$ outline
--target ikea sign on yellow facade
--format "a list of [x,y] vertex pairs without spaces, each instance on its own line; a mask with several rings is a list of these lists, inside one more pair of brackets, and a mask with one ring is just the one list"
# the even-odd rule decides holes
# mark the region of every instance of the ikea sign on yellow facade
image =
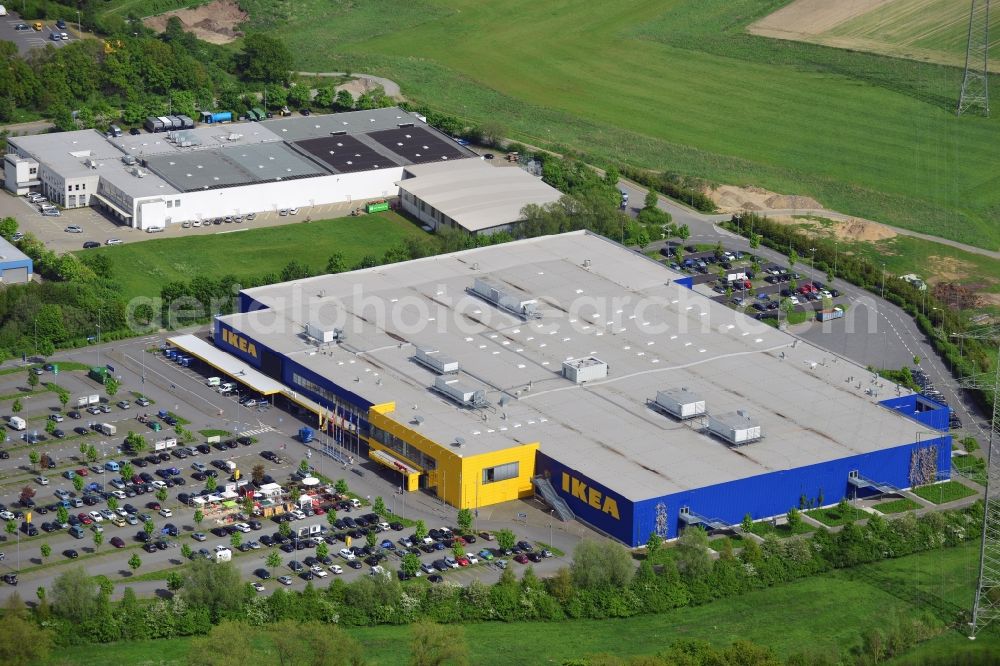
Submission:
[[228,329],[222,329],[221,334],[222,340],[227,344],[241,351],[248,354],[254,358],[258,358],[258,354],[255,343],[237,334],[233,331]]
[[617,501],[593,487],[589,487],[582,481],[563,471],[562,476],[562,490],[583,501],[593,508],[603,512],[616,520],[620,519],[619,507]]

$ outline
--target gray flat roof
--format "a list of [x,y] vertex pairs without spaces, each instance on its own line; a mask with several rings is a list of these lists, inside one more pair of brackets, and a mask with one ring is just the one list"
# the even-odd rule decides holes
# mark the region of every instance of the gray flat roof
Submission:
[[[462,436],[465,456],[538,441],[542,452],[568,464],[626,497],[636,500],[911,443],[923,426],[876,402],[906,392],[887,381],[872,385],[866,369],[712,301],[674,282],[680,275],[647,258],[594,234],[577,232],[498,245],[364,270],[250,289],[245,292],[271,309],[221,318],[253,338],[374,403],[396,401],[396,411],[388,415],[444,446]],[[698,430],[691,421],[680,423],[646,406],[658,390],[686,387],[704,398],[709,415],[747,409],[761,425],[766,438],[736,450]],[[430,389],[436,375],[413,360],[416,347],[432,347],[459,361],[463,370],[455,377],[470,387],[485,390],[490,409],[464,409]],[[523,320],[465,292],[479,276],[537,297],[539,318]],[[562,362],[596,355],[609,365],[609,377],[577,386],[561,376]],[[302,334],[307,321],[345,329],[345,342],[318,346]],[[864,391],[874,386],[882,393],[877,399]]]
[[140,168],[143,177],[136,176],[135,166],[128,166],[118,161],[109,161],[101,164],[98,170],[102,180],[108,184],[120,190],[131,198],[176,194],[178,190],[148,169]]
[[146,158],[147,167],[180,191],[190,191],[248,184],[259,182],[327,175],[327,171],[293,151],[281,142],[274,142],[214,149],[164,154]]
[[[120,148],[123,152],[139,157],[178,152],[188,152],[228,146],[240,146],[281,141],[282,139],[261,123],[243,122],[242,123],[200,124],[193,129],[171,132],[149,133],[144,132],[138,135],[125,134],[120,137],[106,139],[112,144]],[[180,138],[192,143],[192,146],[180,146],[174,138]]]
[[25,261],[30,259],[15,246],[7,240],[1,237],[0,238],[0,266],[15,261]]
[[557,201],[562,194],[538,178],[517,167],[495,167],[480,159],[463,159],[409,166],[404,171],[411,176],[399,182],[401,188],[443,213],[467,230],[474,232],[516,222],[522,219],[521,211],[526,204],[543,205]]
[[416,115],[396,107],[390,107],[370,110],[347,112],[323,115],[297,116],[271,119],[255,123],[271,131],[285,141],[292,142],[313,138],[328,137],[333,132],[345,132],[349,134],[362,134],[380,130],[395,129],[401,124],[413,123],[414,125],[428,127]]
[[77,131],[8,137],[8,143],[15,146],[20,150],[29,153],[38,161],[65,177],[79,177],[96,174],[93,170],[84,163],[88,160],[94,160],[98,162],[111,159],[117,160],[121,158],[123,153],[107,141],[103,134],[95,130],[81,130]]

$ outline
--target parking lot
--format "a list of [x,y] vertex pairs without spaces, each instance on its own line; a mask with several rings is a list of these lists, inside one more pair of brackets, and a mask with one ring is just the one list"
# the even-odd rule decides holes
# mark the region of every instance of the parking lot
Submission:
[[[71,400],[64,409],[53,391],[38,392],[22,399],[26,431],[8,429],[2,451],[10,457],[0,462],[0,501],[18,530],[0,543],[0,573],[18,573],[20,586],[47,586],[68,566],[81,561],[92,575],[103,573],[122,585],[135,576],[126,561],[135,553],[143,560],[138,575],[183,565],[182,546],[214,556],[217,548],[229,548],[236,568],[268,590],[285,584],[277,579],[286,574],[288,586],[302,588],[312,575],[314,584],[339,577],[349,579],[369,575],[374,564],[397,576],[406,538],[413,538],[414,530],[391,518],[389,527],[357,517],[372,513],[370,502],[381,495],[388,509],[405,520],[423,520],[429,529],[455,528],[456,510],[423,493],[397,495],[398,482],[390,472],[361,460],[356,451],[342,450],[342,459],[355,458],[351,466],[322,454],[322,441],[313,441],[308,448],[292,436],[303,424],[295,415],[266,403],[249,408],[239,405],[236,395],[222,395],[206,384],[209,368],[184,367],[144,350],[162,345],[160,337],[109,345],[76,353],[74,358],[89,365],[113,366],[112,374],[122,382],[122,389],[111,399],[81,370],[41,371],[42,386],[53,381],[70,392]],[[531,562],[542,573],[551,573],[567,562],[564,557],[541,557],[542,544],[556,543],[566,553],[587,530],[580,524],[561,524],[534,500],[485,508],[478,512],[474,533],[510,528],[538,554],[479,552],[498,545],[479,536],[464,549],[477,557],[463,566],[452,551],[454,535],[433,532],[433,542],[410,545],[424,567],[423,576],[436,575],[458,583],[495,579],[501,574],[495,560],[504,559],[515,568]],[[255,465],[262,465],[265,479],[292,488],[303,460],[319,478],[348,481],[351,497],[319,489],[314,504],[287,524],[295,532],[306,527],[318,532],[316,541],[284,537],[280,521],[261,516],[243,516],[230,522],[205,509],[205,520],[198,526],[191,498],[210,493],[207,474],[215,473],[216,493],[235,481],[234,468],[251,480]],[[28,388],[26,371],[0,375],[0,391],[9,396]],[[194,439],[156,452],[153,443],[177,436],[170,422],[175,416]],[[122,445],[130,430],[145,437],[150,449],[132,454]],[[142,580],[131,584],[138,593],[153,594],[164,587],[164,580]],[[63,439],[45,432],[45,423],[60,413]],[[96,415],[87,412],[76,404],[92,395],[100,396]],[[41,469],[29,457],[32,450],[49,457],[52,465]],[[240,549],[231,550],[238,522],[245,522]],[[60,498],[67,499],[66,522],[56,526]],[[200,430],[232,433],[210,444]],[[352,540],[354,566],[339,553]],[[19,502],[26,487],[34,493],[29,508]],[[368,531],[377,530],[376,547],[367,551]],[[282,565],[269,568],[266,557],[276,551]],[[293,560],[308,568],[306,557],[316,572],[294,571]],[[116,430],[112,436],[94,430],[105,422]],[[326,516],[331,507],[342,522],[331,525]],[[42,440],[31,446],[21,437],[35,434]],[[121,479],[121,471],[127,463],[134,478]],[[150,405],[137,405],[138,394],[150,399]],[[24,523],[30,510],[35,535]],[[97,547],[93,536],[99,528],[103,542]],[[48,558],[41,554],[42,543],[52,548]],[[9,403],[4,402],[4,417],[10,415]],[[252,392],[243,389],[239,397],[244,400]],[[148,544],[144,524],[151,522]],[[350,506],[352,496],[364,507]],[[4,594],[16,588],[5,584]]]
[[[0,39],[16,43],[20,55],[26,55],[31,49],[42,47],[48,44],[58,48],[76,39],[75,30],[67,21],[66,28],[56,28],[54,20],[41,21],[42,27],[41,31],[33,29],[34,20],[22,20],[16,12],[8,10],[8,15],[2,18],[0,25]],[[51,37],[54,33],[60,36],[64,33],[67,38],[55,40]],[[28,29],[17,30],[18,25],[26,25]]]

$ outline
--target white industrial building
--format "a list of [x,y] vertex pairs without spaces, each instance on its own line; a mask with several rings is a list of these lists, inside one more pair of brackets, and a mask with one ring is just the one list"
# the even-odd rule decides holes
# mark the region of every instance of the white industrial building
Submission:
[[145,229],[181,222],[314,205],[357,202],[396,196],[404,167],[426,162],[456,160],[473,164],[475,154],[428,126],[420,116],[395,108],[328,115],[274,119],[257,123],[210,124],[183,131],[108,137],[91,130],[9,138],[4,170],[5,188],[20,195],[35,190],[64,208],[97,205],[124,224]]

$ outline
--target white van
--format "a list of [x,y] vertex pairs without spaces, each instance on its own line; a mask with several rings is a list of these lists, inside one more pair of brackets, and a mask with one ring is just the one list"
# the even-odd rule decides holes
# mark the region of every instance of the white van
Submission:
[[18,431],[22,431],[26,429],[26,422],[23,418],[16,416],[11,416],[8,421],[8,425],[13,429]]
[[221,394],[227,394],[235,390],[235,383],[224,383],[219,386],[217,390]]
[[220,386],[221,382],[221,377],[209,377],[206,381],[206,385],[210,387],[216,387]]
[[7,15],[7,11],[5,7],[2,5],[0,5],[0,16],[5,16]]

